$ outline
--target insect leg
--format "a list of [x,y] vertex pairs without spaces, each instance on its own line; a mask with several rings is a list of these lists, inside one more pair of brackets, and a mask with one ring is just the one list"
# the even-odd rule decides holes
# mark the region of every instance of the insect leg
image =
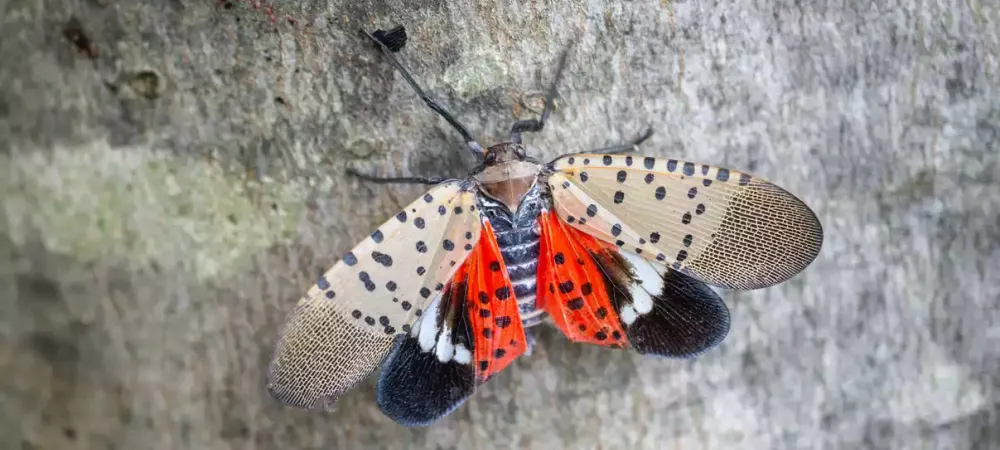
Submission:
[[510,131],[510,140],[514,143],[521,143],[521,132],[536,132],[541,131],[553,108],[555,98],[557,94],[557,86],[562,76],[570,50],[568,47],[562,54],[560,58],[555,76],[546,96],[545,103],[542,114],[539,119],[535,119],[521,120],[514,123]]
[[443,182],[449,180],[448,178],[412,177],[383,177],[362,173],[350,168],[349,167],[346,171],[348,175],[354,176],[363,180],[381,184],[390,184],[394,183],[403,184],[412,184],[435,185]]
[[638,151],[638,146],[649,138],[653,133],[652,127],[648,127],[645,132],[631,143],[595,149],[580,153],[589,153],[612,154],[622,153],[632,151]]
[[441,116],[454,128],[460,133],[472,152],[476,155],[481,156],[485,153],[482,146],[471,136],[471,134],[460,122],[433,99],[428,96],[421,88],[409,72],[396,58],[392,53],[392,50],[381,40],[364,29],[360,30],[378,46],[391,63],[400,73],[410,86],[421,98],[425,104]]

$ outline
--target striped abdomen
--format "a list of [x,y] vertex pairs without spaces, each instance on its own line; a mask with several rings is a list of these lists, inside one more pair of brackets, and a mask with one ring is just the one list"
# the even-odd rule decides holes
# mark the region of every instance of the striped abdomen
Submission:
[[536,308],[536,275],[538,263],[540,236],[537,222],[541,209],[541,204],[538,188],[533,188],[525,195],[516,212],[512,213],[507,207],[488,198],[481,198],[480,203],[482,210],[491,223],[518,303],[521,321],[525,327],[536,325],[544,319],[544,311]]

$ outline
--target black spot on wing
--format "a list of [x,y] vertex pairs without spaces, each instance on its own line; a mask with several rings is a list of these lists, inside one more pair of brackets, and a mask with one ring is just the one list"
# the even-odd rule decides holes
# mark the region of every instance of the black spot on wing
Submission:
[[654,308],[648,313],[640,315],[633,323],[626,328],[626,334],[629,344],[639,353],[681,358],[688,358],[696,356],[718,345],[726,336],[730,328],[730,313],[720,297],[705,284],[671,269],[664,276],[664,286],[662,292],[654,298]]
[[369,274],[365,271],[361,271],[358,275],[359,281],[361,281],[364,286],[369,292],[374,291],[376,287]]
[[404,335],[398,335],[379,375],[376,390],[377,403],[382,413],[403,426],[427,426],[447,415],[463,403],[474,392],[474,366],[466,364],[459,364],[453,360],[446,363],[440,362],[433,352],[421,352],[417,339]]
[[374,261],[383,266],[387,267],[391,267],[393,263],[393,260],[390,255],[376,251],[373,251],[371,255]]
[[353,266],[358,263],[357,262],[357,258],[356,257],[352,252],[348,252],[342,259],[345,264],[349,266]]

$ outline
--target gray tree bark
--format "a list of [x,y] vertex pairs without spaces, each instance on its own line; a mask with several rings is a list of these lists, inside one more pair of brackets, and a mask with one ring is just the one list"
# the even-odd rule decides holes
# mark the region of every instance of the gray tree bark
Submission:
[[[1000,84],[1000,7],[992,1],[799,2],[689,1],[280,1],[273,16],[242,1],[0,0],[0,337],[0,448],[88,448],[794,448],[999,448],[1000,444]],[[530,117],[562,51],[572,39],[577,46],[547,130],[525,137],[531,151],[540,158],[628,141],[650,124],[656,133],[642,151],[749,171],[789,189],[817,211],[827,231],[823,251],[812,267],[782,286],[724,296],[732,312],[732,331],[720,347],[693,361],[661,360],[567,342],[555,329],[540,333],[537,350],[500,374],[451,416],[429,429],[404,429],[379,414],[371,380],[342,399],[334,413],[310,413],[282,407],[263,390],[265,368],[282,319],[311,281],[378,224],[421,192],[419,187],[371,185],[344,176],[347,166],[383,173],[462,176],[473,162],[456,133],[422,104],[391,67],[356,31],[405,24],[411,40],[399,55],[431,94],[453,111],[485,145],[502,140],[512,120]]]

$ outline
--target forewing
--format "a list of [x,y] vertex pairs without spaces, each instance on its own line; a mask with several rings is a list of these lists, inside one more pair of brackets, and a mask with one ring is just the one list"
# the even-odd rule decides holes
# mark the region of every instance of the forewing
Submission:
[[330,408],[335,399],[370,375],[387,355],[397,334],[407,332],[412,322],[430,302],[435,291],[440,291],[471,252],[480,235],[481,225],[474,193],[463,190],[459,182],[448,182],[436,186],[379,227],[375,232],[350,251],[312,286],[291,313],[282,329],[268,372],[267,388],[273,396],[288,405],[310,409],[319,407]]
[[708,284],[731,289],[757,289],[785,281],[807,267],[817,256],[823,240],[822,228],[815,214],[798,198],[768,181],[723,168],[683,161],[637,156],[583,154],[562,157],[551,163],[554,171],[548,179],[555,210],[562,219],[577,229],[651,261],[658,261]]
[[549,314],[555,324],[570,340],[608,346],[625,345],[622,327],[612,303],[612,298],[623,293],[616,293],[606,281],[607,277],[594,259],[594,255],[610,249],[609,245],[567,225],[552,212],[546,211],[539,216],[539,223],[541,232],[539,258],[537,274],[537,292],[538,306]]

